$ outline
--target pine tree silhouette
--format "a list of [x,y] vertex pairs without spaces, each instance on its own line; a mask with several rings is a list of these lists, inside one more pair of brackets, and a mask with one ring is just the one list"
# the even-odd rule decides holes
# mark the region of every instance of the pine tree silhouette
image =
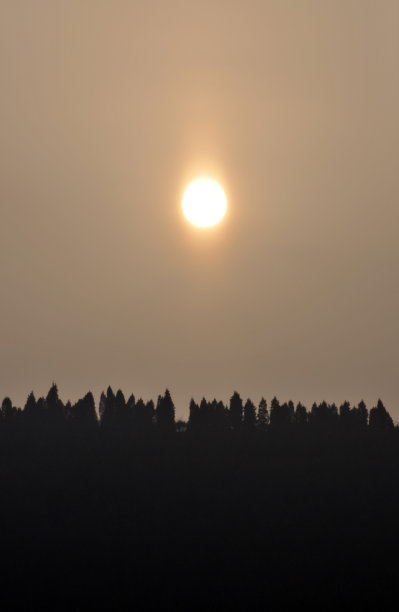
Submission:
[[229,411],[230,423],[232,428],[237,430],[241,427],[242,423],[243,413],[243,403],[239,393],[235,391],[230,399],[230,407]]
[[257,422],[258,428],[262,430],[266,430],[269,425],[270,420],[269,418],[269,414],[266,400],[262,397],[260,401],[258,409]]
[[69,407],[69,411],[71,419],[76,426],[84,428],[94,428],[97,424],[97,417],[95,407],[95,403],[93,395],[90,391],[83,398],[78,400],[75,405]]
[[16,409],[13,407],[11,399],[9,397],[5,397],[2,403],[1,410],[1,414],[0,421],[6,425],[8,425],[12,423],[16,414]]
[[24,408],[24,416],[30,419],[34,419],[37,415],[37,408],[35,396],[33,392],[33,391],[28,395]]
[[246,429],[251,429],[255,428],[256,422],[256,410],[253,402],[249,399],[248,398],[244,406],[243,419],[243,423]]
[[199,426],[199,421],[200,417],[199,412],[199,407],[197,403],[195,402],[193,398],[191,398],[189,406],[188,431],[192,432],[197,430]]
[[385,408],[381,400],[379,399],[376,407],[374,407],[370,410],[369,421],[370,428],[373,430],[382,431],[386,431],[390,430],[394,428],[393,420]]
[[166,389],[164,396],[159,396],[158,398],[156,410],[156,418],[157,426],[159,430],[165,433],[171,433],[175,431],[175,409],[170,393],[168,389]]
[[299,402],[296,407],[294,421],[295,419],[295,424],[301,427],[306,426],[308,423],[308,414],[305,406],[303,405]]
[[364,429],[367,427],[368,421],[368,411],[365,403],[362,399],[355,410],[356,412],[356,422],[357,426]]
[[291,401],[280,404],[279,400],[275,397],[271,400],[270,411],[270,425],[272,429],[276,429],[287,428],[295,423],[295,410],[293,402]]
[[60,425],[65,418],[64,406],[59,397],[57,384],[53,383],[46,397],[45,401],[47,409],[47,419],[50,424],[55,424]]
[[100,414],[100,422],[102,427],[106,428],[115,427],[115,415],[116,411],[115,406],[115,396],[110,385],[107,389],[107,394],[102,393],[100,400],[100,406],[99,410]]

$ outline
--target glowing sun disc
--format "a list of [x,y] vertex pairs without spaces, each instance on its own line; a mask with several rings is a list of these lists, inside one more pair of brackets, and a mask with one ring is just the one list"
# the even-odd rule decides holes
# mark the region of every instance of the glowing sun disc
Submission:
[[227,201],[226,196],[221,186],[214,180],[207,178],[199,178],[190,183],[187,187],[183,195],[182,202],[182,207],[184,215],[189,222],[198,227],[206,228],[215,225],[221,221],[226,214],[227,206]]

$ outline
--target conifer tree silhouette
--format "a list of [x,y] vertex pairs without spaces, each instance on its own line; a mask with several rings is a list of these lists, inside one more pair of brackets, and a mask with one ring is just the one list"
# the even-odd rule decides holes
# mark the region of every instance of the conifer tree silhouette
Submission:
[[266,430],[269,424],[269,414],[266,400],[262,397],[260,401],[258,409],[257,422],[258,428],[262,430]]
[[199,423],[201,428],[203,429],[208,427],[210,423],[210,407],[205,397],[203,397],[200,403],[199,408]]
[[270,408],[270,425],[273,429],[276,425],[279,425],[281,420],[280,411],[280,404],[276,396],[275,395],[271,401]]
[[125,414],[126,410],[126,403],[125,398],[123,392],[119,389],[116,394],[115,399],[115,408],[116,414],[118,418],[123,416]]
[[308,414],[305,406],[303,405],[299,402],[296,407],[294,421],[295,419],[295,424],[301,427],[307,425],[308,421]]
[[351,416],[350,412],[351,412],[350,404],[347,400],[340,405],[339,410],[339,418],[340,426],[347,429],[350,425],[351,421]]
[[217,401],[219,402],[216,402],[215,410],[215,414],[216,424],[219,429],[224,429],[229,426],[228,425],[228,412],[226,408],[226,407],[222,401]]
[[114,414],[115,426],[119,428],[121,432],[126,434],[128,432],[129,420],[129,415],[127,407],[125,398],[123,392],[119,389],[115,395],[114,410]]
[[195,402],[193,398],[191,398],[189,406],[189,411],[188,428],[187,426],[188,431],[194,431],[198,429],[200,416],[199,415],[199,407],[197,403]]
[[115,424],[115,396],[111,387],[112,386],[108,386],[106,396],[103,392],[101,395],[99,413],[100,411],[100,421],[102,426],[106,428],[113,427]]
[[106,405],[107,401],[106,396],[103,391],[100,396],[99,407],[99,411],[100,423],[103,424],[104,416],[104,415],[106,411]]
[[126,408],[130,422],[133,424],[134,422],[135,412],[135,408],[136,402],[134,394],[131,394],[128,399],[126,403]]
[[95,403],[93,395],[90,391],[83,398],[78,400],[76,404],[72,406],[70,406],[69,411],[72,420],[78,427],[88,428],[93,427],[97,425],[97,417],[95,407]]
[[310,422],[313,426],[327,428],[325,427],[331,426],[337,421],[338,417],[338,412],[335,404],[329,405],[324,401],[319,404],[315,403],[312,406],[311,412],[309,416]]
[[47,409],[47,415],[49,423],[55,423],[59,424],[65,418],[64,407],[59,397],[57,384],[53,383],[46,397],[45,401]]
[[394,426],[393,421],[382,402],[381,399],[379,399],[376,407],[374,407],[370,410],[369,419],[369,425],[372,430],[383,431],[391,430]]
[[289,400],[287,404],[287,422],[288,420],[289,424],[293,424],[295,421],[295,408],[294,404],[292,400]]
[[239,393],[235,391],[230,399],[230,405],[229,414],[231,427],[234,429],[238,429],[242,426],[243,408],[243,403]]
[[1,410],[1,422],[2,422],[7,425],[11,423],[13,421],[16,411],[17,410],[13,407],[11,399],[9,397],[5,397],[2,403]]
[[368,423],[368,411],[365,403],[362,399],[355,410],[356,418],[356,425],[361,428],[366,428]]
[[270,425],[273,429],[287,426],[289,424],[288,413],[288,404],[280,404],[279,400],[275,397],[271,400],[270,411]]
[[28,395],[24,408],[24,416],[30,419],[35,417],[36,415],[37,417],[36,400],[33,391]]
[[47,405],[46,401],[44,397],[39,397],[36,403],[36,409],[38,417],[37,421],[39,422],[37,423],[41,423],[46,419],[47,413]]
[[[152,427],[155,414],[155,406],[153,400],[149,400],[145,405],[145,409],[143,415],[142,422],[145,429],[148,430]],[[174,411],[173,413],[173,419],[174,417]]]
[[256,410],[253,402],[249,399],[248,398],[244,406],[243,417],[243,423],[246,429],[252,429],[255,427],[256,421]]
[[170,393],[168,389],[166,389],[164,396],[159,396],[158,398],[156,410],[156,418],[157,426],[159,430],[165,433],[172,433],[175,429],[175,409]]
[[151,399],[146,404],[141,398],[136,401],[133,413],[133,427],[134,431],[142,433],[150,431],[153,425],[153,419],[155,414],[154,403]]

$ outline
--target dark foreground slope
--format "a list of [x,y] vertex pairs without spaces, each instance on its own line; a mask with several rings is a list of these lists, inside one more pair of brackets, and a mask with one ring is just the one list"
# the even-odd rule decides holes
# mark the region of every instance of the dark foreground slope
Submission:
[[373,603],[380,609],[391,609],[398,597],[399,438],[396,430],[382,432],[366,430],[353,433],[325,431],[271,431],[162,434],[153,431],[141,436],[124,436],[123,432],[103,434],[99,428],[85,432],[54,429],[50,437],[10,429],[0,434],[1,522],[1,603],[4,610],[34,610],[48,607],[53,610],[197,610],[230,609],[235,605],[246,611],[305,605],[311,609],[336,610],[345,606],[358,610]]

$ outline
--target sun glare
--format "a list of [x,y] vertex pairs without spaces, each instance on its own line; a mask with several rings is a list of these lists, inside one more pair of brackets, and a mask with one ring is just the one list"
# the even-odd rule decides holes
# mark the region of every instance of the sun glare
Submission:
[[183,195],[182,202],[182,208],[184,215],[189,222],[198,227],[205,228],[215,225],[221,221],[226,214],[227,206],[227,201],[225,193],[219,183],[209,178],[198,178],[190,183],[187,187]]

